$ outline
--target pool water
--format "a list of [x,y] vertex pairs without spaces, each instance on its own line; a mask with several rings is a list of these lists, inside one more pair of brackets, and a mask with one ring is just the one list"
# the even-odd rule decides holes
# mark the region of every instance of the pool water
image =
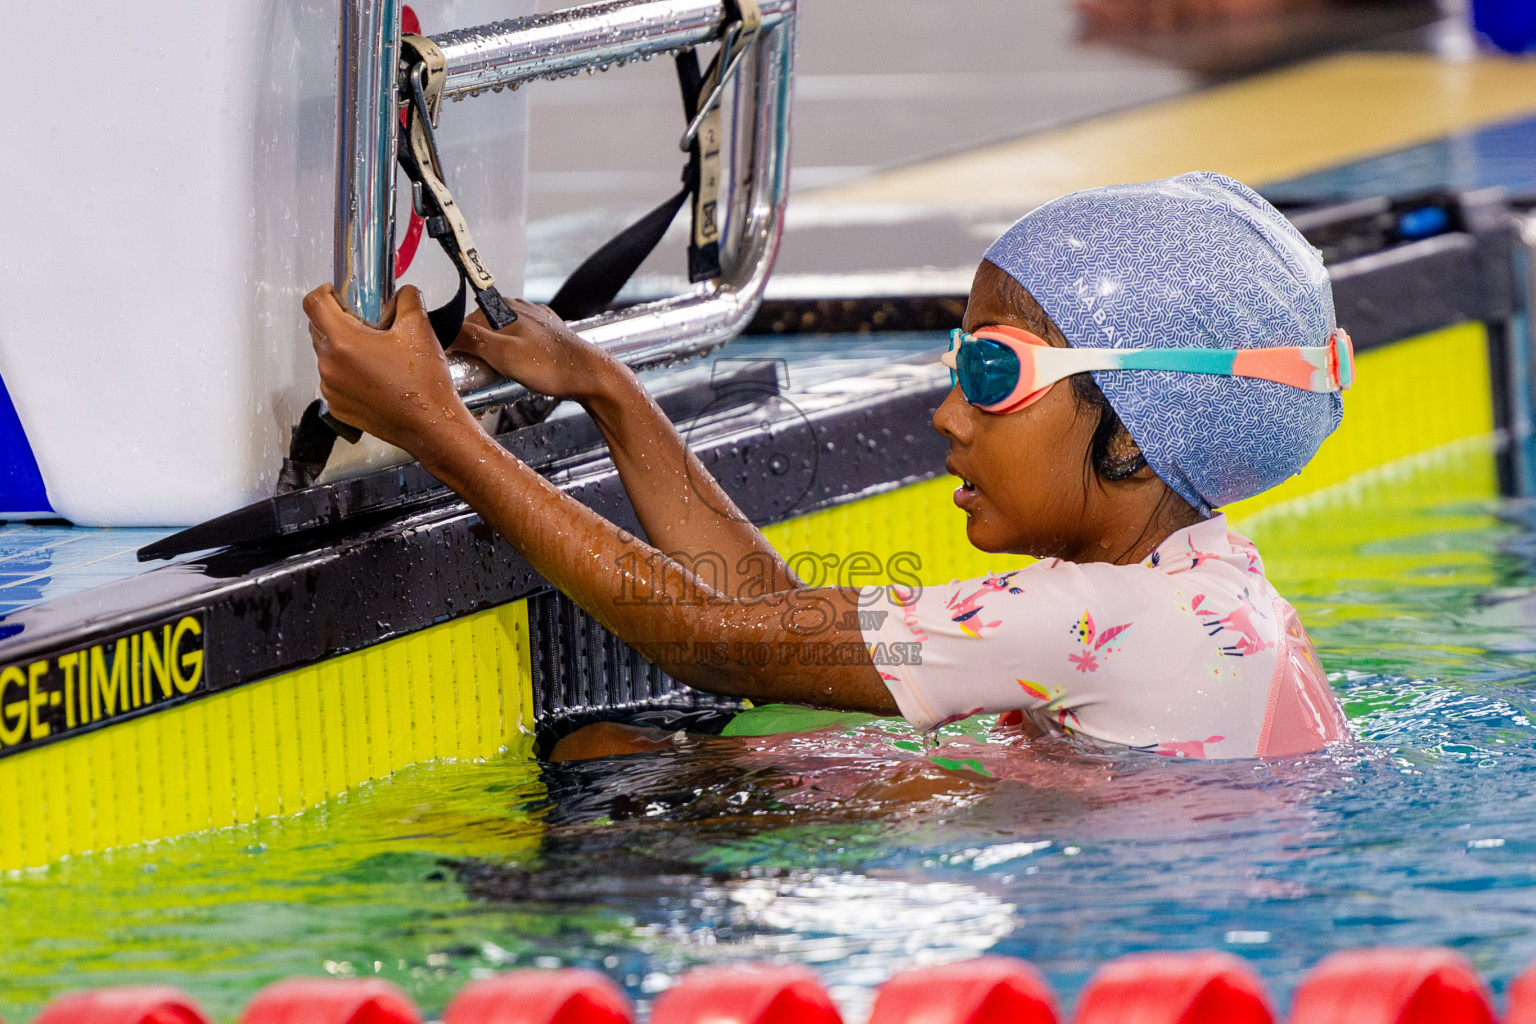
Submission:
[[1029,958],[1069,1002],[1095,967],[1120,953],[1153,948],[1225,948],[1251,960],[1283,1003],[1302,972],[1330,950],[1372,944],[1440,944],[1467,953],[1500,990],[1536,956],[1536,746],[1530,715],[1536,672],[1536,506],[1494,501],[1490,453],[1462,450],[1399,467],[1296,513],[1265,514],[1244,526],[1263,549],[1271,577],[1302,613],[1361,740],[1301,759],[1208,763],[997,738],[984,719],[949,728],[937,753],[901,724],[876,719],[802,735],[689,740],[664,753],[541,768],[519,749],[496,761],[421,765],[300,816],[75,859],[0,880],[0,1016],[16,1024],[61,990],[161,980],[189,989],[217,1019],[230,1020],[260,984],[294,974],[378,975],[399,983],[431,1014],[466,980],[506,966],[585,965],[604,971],[644,1003],[687,966],[745,959],[802,962],[818,969],[851,1020],[858,1020],[878,984],[898,968],[997,952]]

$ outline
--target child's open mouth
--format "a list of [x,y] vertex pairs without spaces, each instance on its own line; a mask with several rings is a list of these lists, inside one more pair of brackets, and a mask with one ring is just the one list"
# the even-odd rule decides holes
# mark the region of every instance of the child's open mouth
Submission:
[[946,459],[945,469],[949,474],[961,478],[962,486],[956,489],[953,495],[954,503],[963,509],[973,502],[978,493],[974,483],[958,471],[953,459]]

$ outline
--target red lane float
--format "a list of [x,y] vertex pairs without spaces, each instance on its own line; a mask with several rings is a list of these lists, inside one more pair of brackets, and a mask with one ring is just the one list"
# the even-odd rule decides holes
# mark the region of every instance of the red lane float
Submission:
[[1216,952],[1159,952],[1129,955],[1108,963],[1093,975],[1079,1002],[1074,1024],[1273,1024],[1275,1018],[1261,981],[1243,961],[1229,954]]
[[443,1015],[443,1024],[632,1024],[633,1014],[629,1001],[613,982],[595,971],[581,969],[539,970],[528,969],[509,972],[465,986],[448,1004]]
[[50,1002],[32,1024],[208,1024],[208,1020],[191,997],[171,986],[129,986],[104,989],[62,997]]
[[422,1024],[416,1008],[405,994],[390,982],[379,979],[296,978],[275,983],[259,991],[240,1018],[240,1024]]
[[842,1024],[839,1013],[814,974],[801,966],[778,967],[739,967],[699,969],[689,973],[674,987],[665,991],[657,998],[650,1018],[651,1024]]
[[1486,990],[1474,967],[1464,957],[1445,949],[1369,949],[1340,952],[1326,957],[1309,972],[1295,993],[1289,1024],[1493,1024],[1495,1019]]
[[1054,995],[1042,976],[1026,961],[1000,956],[986,956],[970,961],[906,971],[892,977],[879,989],[868,1024],[1058,1024]]
[[[1463,956],[1445,949],[1371,949],[1332,954],[1316,965],[1297,988],[1288,1024],[1496,1024],[1488,992],[1477,970]],[[1107,963],[1091,978],[1080,999],[1073,1024],[1276,1024],[1265,990],[1250,966],[1220,951],[1134,954]],[[960,963],[908,971],[893,976],[879,991],[868,1024],[1057,1024],[1053,993],[1037,971],[1022,960],[990,956]],[[740,966],[693,971],[657,999],[649,1024],[843,1024],[836,1008],[815,975],[803,967]],[[580,969],[514,971],[466,985],[446,1007],[442,1024],[634,1024],[633,1008],[621,990],[600,973]],[[402,991],[383,979],[296,978],[260,990],[238,1024],[422,1024],[419,1012]],[[169,986],[134,986],[64,996],[51,1002],[31,1024],[210,1024],[189,995]],[[1536,964],[1512,982],[1505,1024],[1536,1024]]]
[[1512,982],[1509,990],[1507,1011],[1504,1019],[1506,1024],[1536,1024],[1536,964],[1532,964]]

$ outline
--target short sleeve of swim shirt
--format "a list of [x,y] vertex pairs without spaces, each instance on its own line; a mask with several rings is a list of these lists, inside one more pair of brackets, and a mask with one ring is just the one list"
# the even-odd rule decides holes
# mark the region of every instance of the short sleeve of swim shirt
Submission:
[[1345,720],[1294,610],[1269,586],[1256,548],[1217,516],[1171,535],[1145,562],[1128,566],[1046,560],[1017,571],[923,590],[867,588],[864,593],[865,644],[904,717],[923,730],[983,712],[1021,711],[1047,732],[1068,733],[1178,757],[1229,758],[1303,753],[1348,736]]

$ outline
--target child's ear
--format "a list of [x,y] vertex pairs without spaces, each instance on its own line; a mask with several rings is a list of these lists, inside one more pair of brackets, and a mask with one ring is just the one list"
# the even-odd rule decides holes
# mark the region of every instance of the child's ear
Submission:
[[1153,475],[1139,447],[1122,423],[1109,440],[1105,448],[1101,474],[1112,481],[1143,480]]
[[1107,446],[1107,453],[1116,463],[1127,464],[1138,460],[1145,468],[1145,460],[1138,445],[1127,429],[1123,425],[1114,434]]

